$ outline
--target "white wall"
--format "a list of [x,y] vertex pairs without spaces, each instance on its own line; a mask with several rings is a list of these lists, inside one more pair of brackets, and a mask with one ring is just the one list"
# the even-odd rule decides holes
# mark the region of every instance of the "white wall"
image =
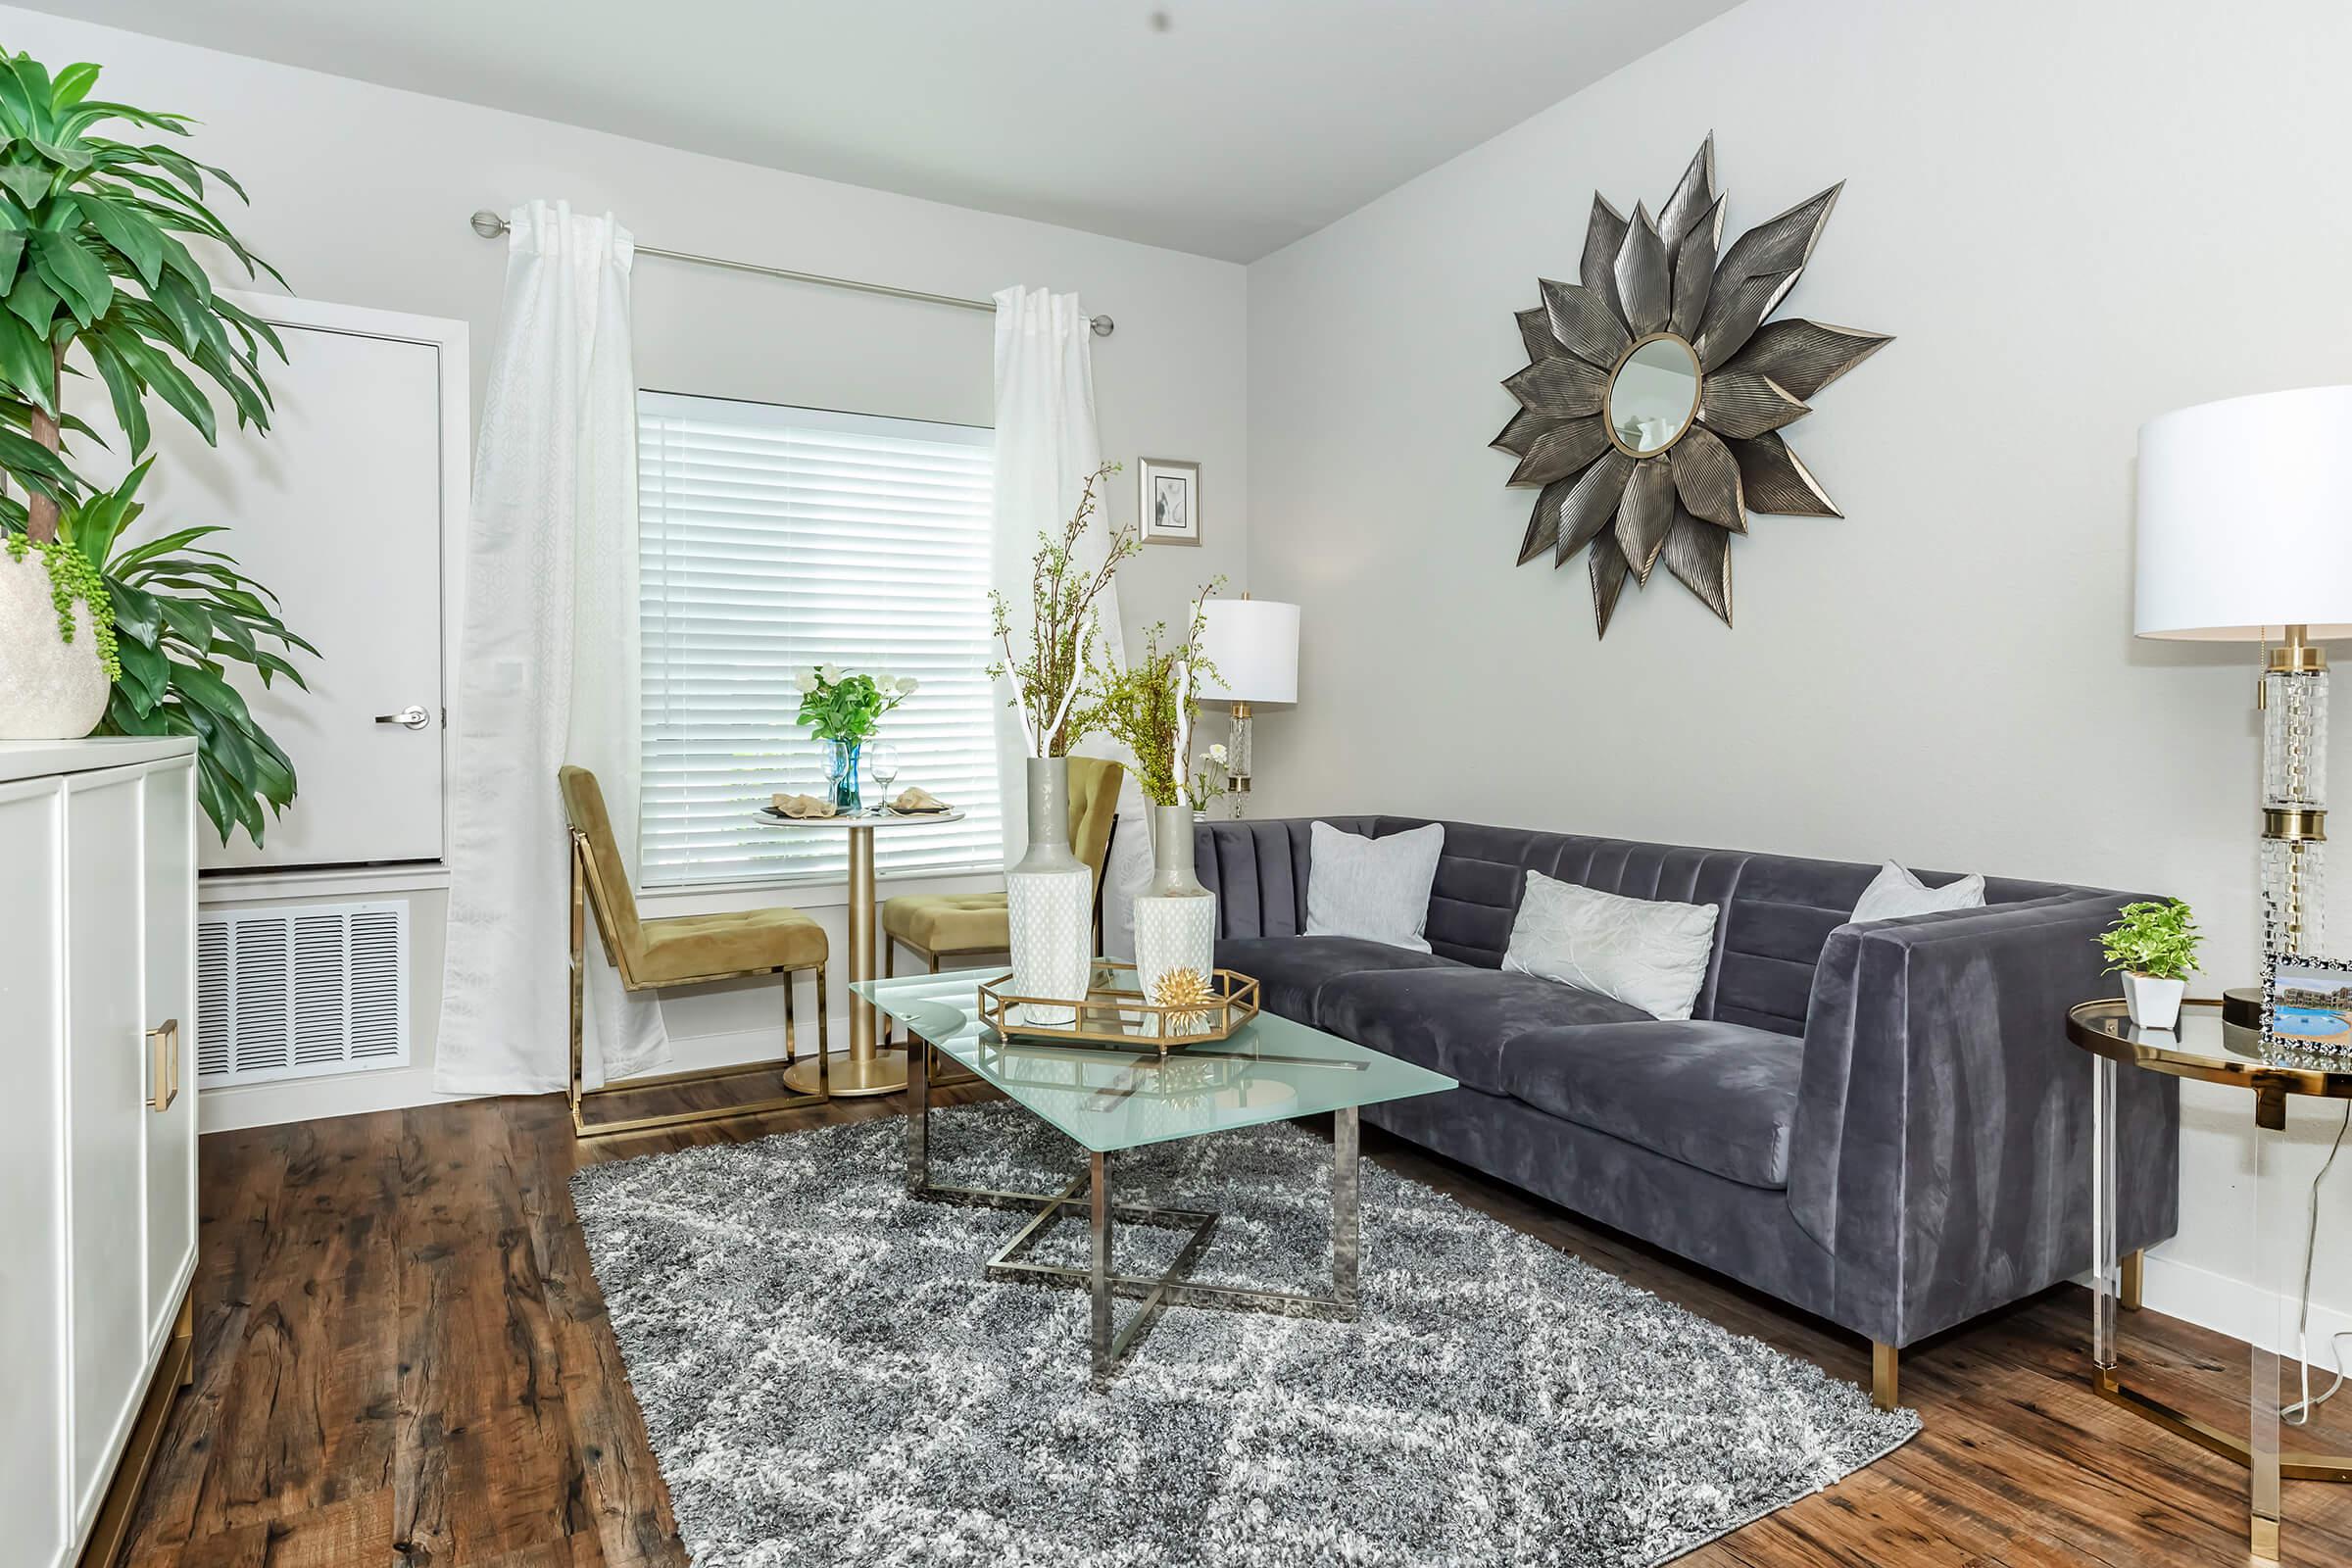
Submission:
[[[1129,465],[1112,488],[1113,516],[1133,518],[1136,456],[1195,458],[1203,465],[1202,547],[1150,550],[1121,572],[1122,606],[1131,628],[1177,614],[1198,580],[1224,571],[1240,584],[1246,534],[1244,392],[1245,270],[1233,264],[767,170],[15,9],[0,8],[9,47],[58,65],[86,58],[104,65],[103,95],[199,119],[192,154],[235,172],[253,198],[250,211],[224,210],[235,229],[308,297],[466,319],[472,327],[475,406],[488,376],[506,250],[471,233],[467,215],[543,196],[620,216],[644,243],[981,299],[1013,282],[1078,291],[1089,308],[1114,317],[1116,335],[1095,344],[1098,404],[1106,455]],[[991,422],[993,323],[990,316],[643,260],[635,276],[639,380],[655,388],[968,423]],[[207,1126],[242,1125],[423,1099],[437,1009],[440,896],[427,891],[417,903],[416,1065],[404,1075],[381,1074],[208,1095]],[[772,1052],[781,1004],[774,982],[743,982],[668,1004],[681,1067]],[[837,954],[846,942],[839,889],[792,893],[827,923]],[[719,902],[665,903],[661,912],[692,912]],[[776,902],[774,893],[726,904]]]
[[[1250,270],[1250,587],[1304,606],[1300,703],[1259,721],[1260,812],[1383,809],[1654,840],[2070,880],[2188,897],[2210,936],[2205,990],[2255,974],[2255,651],[2139,642],[2131,637],[2132,466],[2138,423],[2174,407],[2238,394],[2352,379],[2352,317],[2343,286],[2352,214],[2331,192],[2352,118],[2339,76],[2352,52],[2352,13],[2323,0],[2230,9],[2185,0],[1888,6],[1873,0],[1755,0]],[[1503,489],[1513,460],[1485,446],[1514,407],[1497,383],[1523,364],[1511,312],[1537,303],[1537,276],[1575,277],[1592,192],[1656,209],[1710,127],[1730,199],[1727,238],[1843,177],[1845,192],[1787,313],[1897,334],[1788,432],[1847,518],[1760,518],[1734,548],[1736,631],[1660,571],[1596,643],[1585,565],[1512,567],[1533,494]],[[2149,1277],[2154,1300],[2226,1302],[2249,1268],[2249,1099],[2194,1086],[2184,1098],[2182,1230]],[[2320,1299],[2352,1310],[2352,1248],[2323,1248]],[[2352,952],[2352,873],[2337,872],[2333,948]],[[2350,1159],[2325,1204],[2323,1238],[2352,1219]],[[2336,1122],[2299,1132],[2295,1165],[2307,1178]],[[2352,788],[2352,725],[2336,725],[2335,777]]]

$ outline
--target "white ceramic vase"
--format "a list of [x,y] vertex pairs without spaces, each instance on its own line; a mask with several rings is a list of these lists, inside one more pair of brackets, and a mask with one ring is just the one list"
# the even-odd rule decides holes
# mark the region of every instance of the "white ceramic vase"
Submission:
[[62,638],[47,565],[39,550],[28,548],[21,561],[0,547],[0,740],[76,739],[90,734],[105,713],[110,684],[100,660],[88,603],[77,601],[73,608],[74,635],[71,643]]
[[1158,1001],[1161,981],[1172,972],[1190,969],[1206,984],[1213,970],[1217,900],[1196,878],[1194,819],[1188,807],[1154,805],[1151,813],[1155,871],[1151,882],[1135,901],[1135,958],[1140,989],[1147,1001]]
[[[1067,762],[1063,758],[1026,760],[1028,847],[1021,860],[1005,872],[1014,995],[1083,1001],[1092,966],[1093,873],[1072,852],[1069,840]],[[1028,1005],[1016,1021],[1045,1025],[1067,1025],[1076,1019],[1076,1007]]]
[[2141,1028],[2168,1030],[2176,1029],[2185,993],[2186,981],[2182,979],[2164,979],[2127,971],[2121,975],[2129,1013],[2132,1023]]

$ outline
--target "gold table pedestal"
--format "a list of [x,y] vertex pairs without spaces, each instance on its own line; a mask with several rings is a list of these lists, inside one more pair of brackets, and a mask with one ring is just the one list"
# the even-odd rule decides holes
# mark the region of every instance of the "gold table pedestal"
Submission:
[[[847,970],[852,983],[876,979],[876,916],[875,829],[916,827],[962,820],[962,811],[903,816],[876,809],[854,815],[825,818],[784,818],[763,810],[759,816],[768,826],[838,829],[846,833],[848,857]],[[818,1093],[820,1081],[833,1098],[872,1097],[904,1091],[907,1083],[907,1052],[879,1045],[875,1008],[853,991],[849,1001],[848,1047],[823,1063],[813,1055],[797,1062],[783,1074],[787,1086],[802,1093]]]

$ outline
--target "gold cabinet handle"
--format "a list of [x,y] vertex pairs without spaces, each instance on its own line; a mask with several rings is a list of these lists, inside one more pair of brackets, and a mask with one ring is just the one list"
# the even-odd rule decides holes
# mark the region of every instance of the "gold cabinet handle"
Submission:
[[146,1032],[150,1052],[151,1083],[148,1103],[150,1110],[164,1112],[175,1102],[179,1089],[179,1024],[175,1017]]

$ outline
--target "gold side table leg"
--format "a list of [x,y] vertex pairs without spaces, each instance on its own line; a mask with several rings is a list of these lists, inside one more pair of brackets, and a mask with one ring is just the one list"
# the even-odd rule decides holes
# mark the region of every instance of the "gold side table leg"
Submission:
[[[853,992],[849,1004],[849,1049],[841,1060],[832,1063],[824,1081],[832,1098],[870,1097],[899,1092],[907,1085],[906,1051],[878,1046],[875,1008]],[[851,982],[871,981],[875,975],[876,894],[873,827],[861,824],[845,829],[848,846],[848,974]],[[787,1083],[805,1092],[813,1092],[819,1073],[812,1062],[787,1072]]]

